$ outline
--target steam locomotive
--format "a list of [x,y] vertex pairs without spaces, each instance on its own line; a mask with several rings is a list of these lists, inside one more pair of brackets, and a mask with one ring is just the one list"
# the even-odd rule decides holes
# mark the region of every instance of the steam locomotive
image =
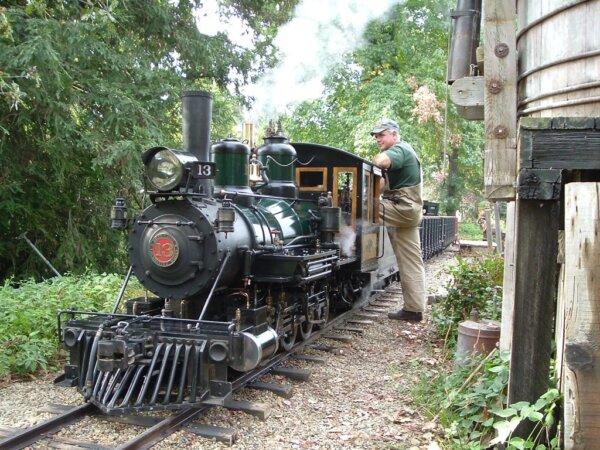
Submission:
[[[211,96],[201,91],[183,93],[183,130],[185,151],[154,146],[143,154],[151,205],[130,219],[124,199],[118,199],[111,212],[111,227],[127,231],[131,266],[112,313],[62,311],[59,316],[61,341],[69,356],[62,383],[77,387],[84,397],[106,413],[115,413],[224,404],[230,398],[236,377],[260,367],[279,351],[289,351],[299,339],[307,339],[316,328],[324,327],[332,314],[367,299],[373,290],[383,287],[398,275],[396,261],[379,218],[381,171],[370,162],[342,150],[321,145],[301,143],[291,145],[281,130],[269,129],[264,144],[254,155],[246,144],[229,137],[210,146]],[[127,281],[133,273],[151,295],[125,301],[126,313],[117,313]]]

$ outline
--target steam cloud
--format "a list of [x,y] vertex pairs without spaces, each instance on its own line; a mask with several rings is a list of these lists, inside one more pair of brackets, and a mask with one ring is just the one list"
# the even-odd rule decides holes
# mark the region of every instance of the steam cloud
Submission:
[[350,257],[355,255],[355,249],[356,232],[354,228],[350,226],[342,226],[336,240],[340,248],[341,255],[345,257]]

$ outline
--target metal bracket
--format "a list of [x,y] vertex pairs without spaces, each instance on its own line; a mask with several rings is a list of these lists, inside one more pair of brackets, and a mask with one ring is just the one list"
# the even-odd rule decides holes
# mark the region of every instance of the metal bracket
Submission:
[[560,198],[562,183],[562,170],[554,169],[521,169],[518,178],[518,193],[519,199],[526,200],[559,200]]

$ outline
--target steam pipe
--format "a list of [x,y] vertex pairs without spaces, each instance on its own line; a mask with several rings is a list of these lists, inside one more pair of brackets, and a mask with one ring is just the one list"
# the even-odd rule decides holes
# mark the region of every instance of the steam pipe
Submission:
[[[210,149],[210,129],[212,117],[212,97],[210,93],[205,91],[184,91],[182,95],[183,142],[185,150],[193,154],[202,162],[210,161],[209,153]],[[201,192],[208,195],[212,195],[213,191],[213,184],[211,179],[199,180],[199,185]]]
[[447,83],[451,84],[458,79],[471,75],[471,65],[476,64],[476,51],[479,41],[481,18],[482,0],[457,0],[457,5],[456,10],[452,11],[451,16],[453,25],[452,30],[451,45],[448,57],[448,66]]

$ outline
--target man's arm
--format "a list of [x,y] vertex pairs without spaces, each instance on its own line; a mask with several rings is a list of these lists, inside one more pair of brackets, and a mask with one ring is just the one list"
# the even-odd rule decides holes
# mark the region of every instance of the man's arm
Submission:
[[391,165],[391,160],[388,155],[384,152],[381,152],[376,155],[373,159],[373,163],[380,168],[384,170],[390,169]]

